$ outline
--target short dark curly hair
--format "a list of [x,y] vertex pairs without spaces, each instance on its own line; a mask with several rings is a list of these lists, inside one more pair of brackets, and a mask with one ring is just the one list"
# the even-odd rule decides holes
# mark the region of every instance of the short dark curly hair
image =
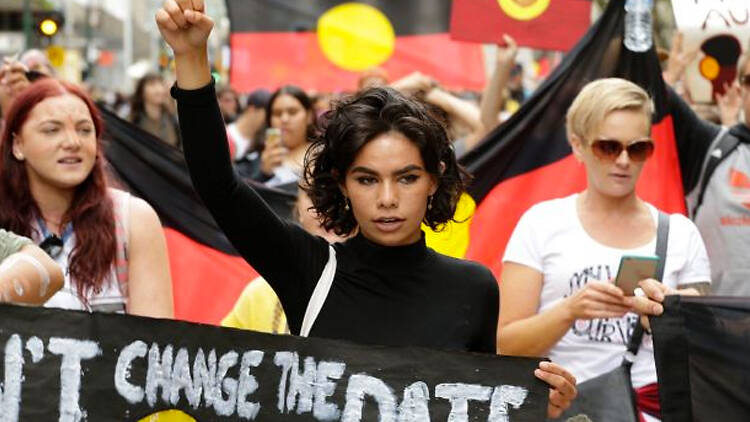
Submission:
[[431,206],[426,212],[423,221],[434,230],[440,230],[444,224],[453,219],[457,202],[469,179],[468,174],[458,163],[443,122],[430,106],[405,96],[392,88],[378,87],[361,92],[354,96],[342,100],[319,120],[317,133],[305,156],[303,188],[308,194],[324,228],[340,235],[349,235],[358,226],[351,210],[347,209],[347,201],[340,188],[350,167],[361,148],[370,141],[384,133],[397,132],[403,135],[418,147],[427,172],[434,176],[437,182],[437,189],[431,200]]

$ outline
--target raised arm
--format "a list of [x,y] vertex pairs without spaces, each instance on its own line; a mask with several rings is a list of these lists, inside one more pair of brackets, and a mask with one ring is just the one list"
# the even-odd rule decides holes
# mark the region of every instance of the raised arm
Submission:
[[454,95],[438,87],[434,87],[427,92],[424,97],[425,101],[438,107],[445,111],[451,117],[459,120],[469,127],[471,131],[467,143],[467,149],[471,149],[481,138],[485,131],[480,120],[480,112],[477,106]]
[[292,321],[297,313],[297,305],[305,305],[328,257],[327,243],[308,234],[298,227],[279,218],[257,193],[240,179],[233,170],[223,120],[218,105],[207,59],[207,40],[214,23],[206,13],[202,0],[166,0],[156,15],[157,24],[165,40],[174,49],[177,80],[172,92],[177,101],[185,157],[194,187],[221,228],[238,251],[275,289]]
[[515,40],[506,34],[504,36],[505,46],[498,46],[495,69],[485,88],[480,105],[481,118],[481,122],[484,129],[484,135],[495,128],[500,124],[499,115],[501,110],[504,97],[503,93],[509,80],[511,71],[515,63],[518,48]]

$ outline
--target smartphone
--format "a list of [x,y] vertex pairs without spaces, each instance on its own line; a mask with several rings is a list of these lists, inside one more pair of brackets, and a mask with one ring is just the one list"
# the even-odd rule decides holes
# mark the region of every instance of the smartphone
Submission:
[[265,132],[265,146],[268,148],[275,148],[281,144],[281,130],[277,128],[267,128]]
[[644,279],[653,278],[656,274],[656,270],[659,262],[659,258],[655,256],[622,256],[615,281],[615,285],[622,289],[625,295],[630,296],[634,295],[634,291],[638,286],[638,282]]

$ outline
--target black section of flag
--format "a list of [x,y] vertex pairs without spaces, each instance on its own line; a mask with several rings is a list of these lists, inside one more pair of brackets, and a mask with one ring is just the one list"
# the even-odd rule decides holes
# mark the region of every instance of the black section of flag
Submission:
[[[105,122],[105,155],[116,177],[124,184],[124,188],[151,204],[158,213],[163,224],[176,230],[196,241],[225,253],[236,255],[235,251],[194,191],[182,152],[162,142],[157,138],[126,121],[104,107],[99,107]],[[256,189],[277,214],[284,218],[290,218],[292,205],[295,199],[294,195],[255,184]]]
[[350,2],[338,0],[226,0],[232,32],[306,32],[315,31],[318,18],[330,8],[346,3],[361,3],[374,6],[387,16],[394,28],[396,35],[416,35],[448,32],[450,22],[451,2],[447,0],[366,0]]
[[656,366],[660,387],[661,416],[663,422],[702,421],[746,421],[750,412],[750,334],[750,297],[695,297],[674,295],[665,297],[664,312],[660,317],[650,317],[654,341]]
[[655,123],[659,121],[667,114],[665,86],[662,80],[658,59],[653,48],[647,54],[630,52],[621,44],[624,27],[624,0],[612,0],[598,22],[590,29],[528,101],[508,120],[492,131],[483,142],[462,158],[462,163],[475,178],[468,192],[479,203],[495,185],[509,178],[531,171],[559,160],[571,153],[565,132],[565,114],[572,101],[586,83],[604,77],[622,77],[639,84],[654,98],[656,105]]

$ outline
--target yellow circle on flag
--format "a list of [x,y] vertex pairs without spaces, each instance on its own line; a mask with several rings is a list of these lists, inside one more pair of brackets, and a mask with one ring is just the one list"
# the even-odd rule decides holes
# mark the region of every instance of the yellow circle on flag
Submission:
[[700,72],[706,79],[710,80],[714,80],[719,74],[720,70],[720,66],[717,60],[710,56],[705,56],[700,62]]
[[330,9],[319,18],[317,25],[318,42],[322,51],[326,57],[337,66],[349,71],[361,71],[381,64],[390,58],[393,53],[395,44],[395,32],[389,20],[383,13],[373,6],[357,3],[344,3]]
[[546,11],[550,4],[550,0],[497,0],[502,10],[509,16],[515,19],[524,21],[536,18]]
[[183,412],[178,410],[164,410],[166,411],[161,411],[142,418],[139,422],[197,422],[195,419]]

